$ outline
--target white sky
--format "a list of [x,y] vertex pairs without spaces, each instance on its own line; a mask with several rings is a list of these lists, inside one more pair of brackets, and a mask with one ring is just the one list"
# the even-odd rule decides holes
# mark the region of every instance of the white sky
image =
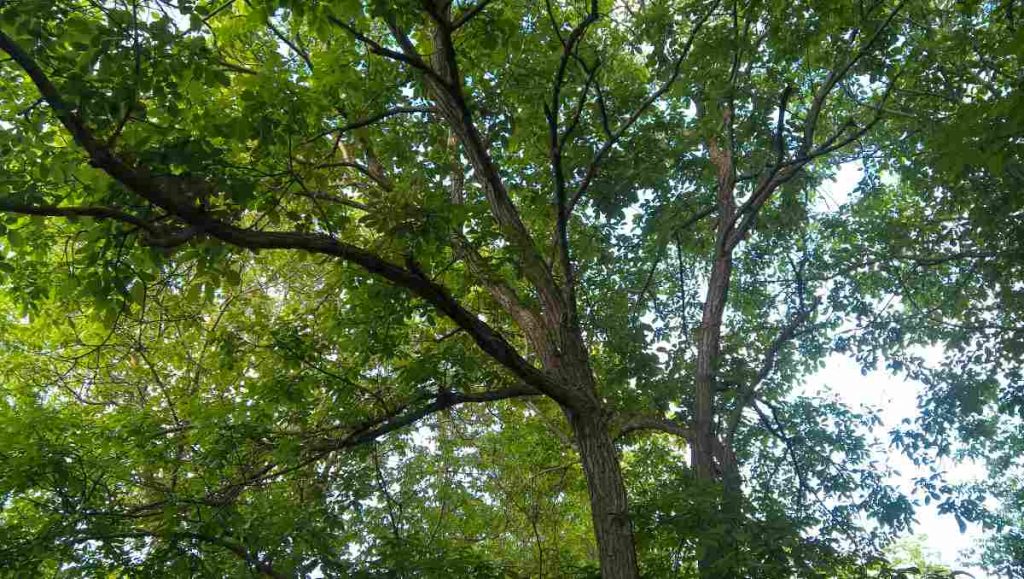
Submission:
[[[860,366],[850,358],[837,354],[830,357],[822,370],[807,378],[803,388],[808,394],[824,390],[837,395],[841,400],[855,408],[865,405],[879,409],[883,425],[875,434],[882,440],[888,440],[888,430],[896,426],[905,418],[915,419],[918,415],[917,397],[924,386],[920,383],[895,376],[883,370],[877,370],[862,376]],[[936,501],[927,506],[922,503],[917,512],[917,525],[914,533],[925,537],[927,546],[936,561],[973,574],[976,579],[985,579],[992,577],[980,569],[965,565],[960,552],[976,545],[984,535],[980,526],[968,523],[967,531],[962,535],[953,515],[938,515]],[[819,204],[818,210],[833,210],[846,201],[860,178],[860,171],[857,165],[849,164],[842,167],[835,180],[823,186],[824,198]],[[913,478],[929,474],[894,449],[885,458],[900,474],[896,482],[908,492],[913,486]],[[975,463],[966,464],[949,461],[944,467],[950,480],[957,482],[982,478],[986,475],[983,466]],[[937,349],[926,353],[926,358],[941,359],[942,351]]]
[[[923,385],[915,381],[905,380],[880,369],[862,376],[860,366],[850,358],[840,355],[833,355],[822,370],[806,379],[804,387],[809,394],[823,390],[834,394],[855,409],[865,405],[878,409],[884,425],[875,433],[880,440],[887,440],[889,430],[905,418],[914,419],[918,414],[916,399]],[[961,551],[976,545],[983,534],[979,526],[968,523],[967,532],[961,535],[958,525],[952,515],[939,515],[936,508],[937,501],[929,505],[921,505],[917,511],[917,524],[914,534],[923,535],[935,561],[943,563],[955,569],[969,571],[978,579],[991,577],[979,569],[970,567],[963,562],[960,556]],[[895,483],[908,493],[913,487],[913,478],[929,474],[926,469],[917,467],[907,458],[893,448],[884,461],[900,472]],[[951,481],[974,480],[985,475],[983,467],[977,464],[961,464],[951,461],[943,465]]]

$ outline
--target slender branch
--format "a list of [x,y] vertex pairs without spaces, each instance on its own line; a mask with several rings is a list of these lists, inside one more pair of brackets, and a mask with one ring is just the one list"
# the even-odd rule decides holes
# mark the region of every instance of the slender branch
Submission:
[[388,118],[399,115],[406,114],[420,114],[437,113],[436,107],[422,106],[404,106],[392,108],[370,116],[347,124],[339,127],[332,127],[321,132],[306,141],[308,143],[329,135],[336,135],[343,134],[364,127],[371,125]]
[[285,44],[288,48],[302,59],[312,74],[314,66],[310,57],[306,51],[301,49],[298,45],[274,25],[269,17],[266,24],[276,38]]
[[825,80],[815,95],[805,119],[803,140],[800,151],[805,154],[813,148],[813,141],[818,119],[828,97],[835,86],[844,79],[855,64],[861,59],[866,56],[906,3],[906,0],[902,0],[890,12],[886,18],[876,29],[872,35],[845,64],[838,68],[830,71]]
[[255,76],[260,74],[258,70],[222,59],[216,62],[216,64],[236,73]]
[[785,160],[785,147],[783,134],[785,106],[789,97],[789,87],[783,91],[780,101],[779,117],[775,136],[776,162],[761,179],[754,191],[732,218],[732,225],[739,219],[739,224],[733,228],[725,242],[725,246],[731,250],[741,241],[752,226],[760,210],[778,187],[799,174],[800,170],[814,159],[830,153],[854,142],[864,135],[880,121],[895,80],[888,85],[873,119],[863,127],[844,137],[843,135],[852,124],[850,120],[818,147],[814,147],[814,138],[820,115],[832,90],[848,75],[853,66],[869,52],[905,4],[905,0],[899,3],[876,29],[870,38],[860,46],[856,53],[838,68],[830,70],[826,78],[814,96],[804,122],[803,135],[796,158],[789,161]]
[[794,471],[797,477],[799,486],[798,490],[799,500],[803,502],[803,497],[808,491],[810,487],[807,478],[807,474],[804,470],[801,462],[796,451],[796,444],[794,440],[786,434],[781,423],[778,418],[775,408],[762,401],[770,410],[775,421],[774,426],[771,420],[758,405],[755,400],[753,407],[767,431],[783,443],[792,463]]
[[332,15],[328,15],[327,18],[330,22],[344,29],[358,41],[367,47],[370,52],[389,59],[406,64],[414,68],[425,72],[429,72],[429,68],[423,60],[417,57],[413,57],[405,54],[385,47],[378,42],[367,36],[348,23]]
[[115,208],[100,206],[71,206],[37,205],[26,204],[0,199],[0,212],[5,212],[29,215],[60,217],[87,217],[99,219],[110,219],[129,224],[146,231],[154,231],[153,224],[139,217]]
[[131,531],[99,534],[89,533],[80,533],[72,539],[76,542],[93,541],[102,541],[114,539],[137,538],[147,538],[172,539],[177,537],[188,538],[218,546],[227,550],[246,562],[262,575],[274,579],[287,579],[287,575],[276,570],[272,564],[263,560],[239,543],[229,538],[191,531],[176,531],[160,532],[144,530],[135,530]]
[[431,414],[465,403],[483,403],[539,395],[540,392],[526,384],[522,384],[502,389],[475,393],[460,393],[443,391],[431,396],[428,403],[418,408],[361,427],[341,438],[318,441],[307,446],[311,451],[334,451],[353,447],[373,441],[384,435],[408,426]]
[[680,54],[674,62],[672,71],[668,79],[657,89],[642,101],[640,105],[627,119],[602,145],[596,152],[589,165],[587,170],[568,204],[568,211],[571,213],[596,176],[603,159],[629,129],[640,119],[650,106],[672,87],[681,74],[683,62],[689,54],[697,35],[720,4],[720,0],[715,0],[711,8],[698,18],[689,35]]
[[319,191],[300,191],[295,193],[300,196],[315,200],[321,200],[339,204],[363,211],[370,211],[370,207],[363,203],[355,200],[346,198],[341,196]]
[[480,13],[493,0],[480,0],[475,4],[464,11],[455,18],[451,25],[451,29],[453,32],[459,29],[465,25]]
[[766,350],[761,366],[754,380],[747,383],[739,390],[736,403],[727,421],[726,434],[726,441],[732,441],[745,409],[757,395],[757,389],[775,369],[778,357],[784,345],[798,336],[798,330],[809,318],[815,310],[820,300],[816,299],[809,308],[802,308],[792,316]]
[[593,78],[593,73],[588,74],[586,83],[582,90],[573,120],[563,133],[560,126],[561,94],[566,77],[568,66],[573,54],[589,28],[599,17],[597,0],[591,0],[588,14],[578,25],[573,28],[567,38],[561,37],[549,0],[548,12],[551,17],[554,31],[562,46],[562,52],[553,83],[550,105],[545,106],[547,120],[549,131],[549,155],[557,207],[555,239],[556,251],[564,279],[564,288],[571,313],[575,318],[575,282],[572,269],[568,233],[568,223],[570,214],[562,158],[563,148],[575,127],[583,108],[584,102]]
[[844,147],[858,140],[876,126],[884,117],[887,110],[886,105],[897,82],[902,72],[901,70],[894,77],[887,86],[875,108],[875,115],[864,125],[845,137],[840,138],[848,127],[854,126],[851,121],[845,125],[807,156],[812,159],[816,157],[828,154]]
[[564,148],[575,131],[579,124],[591,87],[595,85],[595,75],[599,66],[594,66],[588,73],[578,98],[577,103],[570,117],[568,125],[563,132],[558,144],[560,150],[564,150]]
[[[658,266],[660,264],[664,250],[664,246],[660,247],[655,259],[652,263],[645,278],[645,282],[638,293],[636,300],[637,308],[639,308],[647,291],[649,290]],[[692,226],[711,214],[715,213],[719,208],[715,205],[710,205],[696,213],[673,230],[673,235],[678,235],[678,233]]]
[[343,168],[351,168],[371,179],[375,184],[385,190],[391,190],[392,184],[378,172],[375,172],[371,167],[355,161],[348,160],[346,161],[336,161],[314,165],[318,169]]
[[[899,75],[896,76],[886,88],[876,109],[874,117],[862,127],[843,137],[848,128],[854,125],[852,120],[847,121],[842,127],[812,151],[802,151],[796,159],[786,161],[781,155],[776,163],[762,179],[754,191],[737,212],[735,218],[740,220],[727,240],[727,246],[731,248],[736,246],[743,238],[752,226],[760,210],[778,187],[795,177],[801,169],[816,158],[829,154],[858,140],[878,124],[883,118],[886,110],[885,106]],[[775,138],[781,139],[781,134]]]
[[227,538],[193,532],[186,533],[186,535],[202,541],[217,545],[231,552],[248,563],[261,574],[274,579],[286,579],[287,575],[276,570],[271,563],[263,560],[240,544]]

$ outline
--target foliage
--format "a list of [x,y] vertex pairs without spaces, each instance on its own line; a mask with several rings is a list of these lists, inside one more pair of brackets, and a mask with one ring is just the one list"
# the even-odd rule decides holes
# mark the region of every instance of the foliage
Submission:
[[[1019,452],[1024,344],[1022,46],[1014,1],[688,0],[557,2],[202,0],[11,0],[0,7],[0,267],[0,567],[6,576],[540,576],[838,577],[899,572],[884,560],[885,547],[910,527],[917,500],[934,501],[957,518],[1020,530]],[[867,371],[880,365],[926,384],[919,420],[878,438],[879,418],[800,387],[835,352],[854,356]],[[999,482],[960,493],[937,472],[904,497],[878,460],[888,442],[924,465],[953,454],[990,460]],[[849,166],[862,171],[858,189],[835,205],[821,185]],[[1012,530],[989,552],[992,565],[1010,574],[1020,544]],[[988,496],[1003,497],[1003,513],[985,508]]]

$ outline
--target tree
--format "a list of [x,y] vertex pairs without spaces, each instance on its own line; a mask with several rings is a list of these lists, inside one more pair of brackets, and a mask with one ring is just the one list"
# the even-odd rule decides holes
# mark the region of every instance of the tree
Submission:
[[[833,350],[855,351],[868,366],[883,355],[907,365],[906,346],[953,340],[948,323],[969,341],[1004,327],[995,358],[1014,365],[1020,312],[965,284],[979,271],[1000,282],[1002,300],[1020,301],[1018,250],[990,232],[963,238],[993,201],[1020,209],[1019,193],[994,201],[977,174],[1013,175],[1017,149],[988,166],[942,164],[965,146],[921,120],[941,118],[945,127],[1012,116],[1019,62],[1012,2],[843,1],[505,2],[22,1],[1,5],[3,160],[0,207],[5,213],[5,463],[3,528],[23,568],[126,568],[143,552],[146,566],[202,564],[222,574],[240,562],[265,575],[356,572],[341,554],[347,544],[380,554],[385,568],[403,563],[386,545],[402,545],[439,573],[501,573],[451,533],[440,560],[428,552],[444,517],[416,531],[401,515],[407,503],[423,522],[455,504],[474,507],[481,534],[495,514],[481,497],[529,498],[511,522],[533,532],[535,551],[509,549],[511,559],[586,561],[589,547],[577,529],[552,524],[585,493],[602,576],[637,577],[641,568],[679,573],[696,564],[702,577],[805,573],[846,559],[838,535],[865,555],[909,523],[912,504],[887,484],[859,430],[877,419],[813,397],[792,395],[795,383]],[[481,488],[444,478],[465,444],[444,421],[456,411],[477,417],[471,436],[515,450],[514,431],[532,442],[518,463],[478,459],[507,482]],[[376,449],[430,416],[435,419],[441,462],[408,460],[400,473],[440,482],[417,501],[414,478],[400,500]],[[859,196],[839,211],[824,210],[819,184],[853,161],[865,170]],[[393,542],[360,543],[338,498],[356,509],[386,507]],[[946,228],[928,209],[948,202],[963,225]],[[912,439],[941,448],[936,421]],[[567,542],[546,553],[542,534],[563,532]],[[566,447],[578,452],[578,465],[561,464]],[[282,517],[281,508],[301,505],[312,512]],[[538,477],[508,481],[520,466]],[[931,415],[962,423],[956,409]],[[935,384],[953,384],[948,373],[934,372]],[[927,273],[907,284],[903,268]],[[993,38],[974,38],[980,22]],[[862,512],[880,525],[859,525]]]

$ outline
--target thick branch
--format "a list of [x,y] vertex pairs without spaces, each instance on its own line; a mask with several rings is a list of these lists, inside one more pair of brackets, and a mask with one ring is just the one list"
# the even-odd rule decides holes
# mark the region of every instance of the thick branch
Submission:
[[[431,17],[435,22],[433,37],[435,49],[431,56],[431,65],[426,68],[423,78],[427,91],[435,102],[441,114],[458,138],[474,170],[474,175],[484,192],[496,223],[517,254],[524,274],[538,292],[546,312],[555,317],[560,317],[565,307],[560,289],[509,195],[497,166],[491,157],[482,137],[474,123],[473,113],[465,97],[451,34],[449,15],[450,5],[446,4],[443,8],[431,11]],[[408,60],[424,62],[406,35],[393,24],[388,24]]]
[[[694,442],[691,448],[691,459],[698,478],[710,481],[714,476],[714,451],[717,440],[713,434],[714,420],[714,395],[720,354],[722,323],[731,280],[732,266],[732,248],[727,242],[736,211],[735,199],[736,173],[733,154],[732,133],[732,105],[726,101],[722,108],[721,126],[725,130],[728,142],[723,146],[719,141],[719,136],[713,132],[707,139],[710,160],[717,172],[716,195],[718,218],[716,233],[716,241],[697,340],[697,352],[692,409],[694,432]],[[703,115],[702,107],[698,107],[698,114]]]
[[[561,366],[562,348],[577,350],[571,355],[586,359],[577,333],[560,331],[569,312],[567,300],[510,197],[498,169],[473,121],[473,112],[466,98],[451,35],[450,2],[425,0],[424,6],[434,24],[432,32],[434,49],[430,59],[430,67],[423,75],[424,86],[459,141],[473,169],[473,174],[483,191],[496,224],[511,247],[524,275],[536,291],[541,303],[540,313],[544,320],[543,328],[532,330],[532,315],[520,315],[521,326],[527,334],[534,336],[533,342],[547,365]],[[387,21],[397,43],[409,58],[422,61],[413,43],[394,21]],[[571,396],[582,404],[593,405],[593,393],[577,387],[573,389]],[[495,292],[491,286],[492,293],[512,305],[512,293],[503,291]],[[578,384],[580,377],[573,377],[567,384]]]
[[643,415],[637,415],[626,418],[619,427],[615,436],[616,440],[631,433],[644,430],[653,430],[677,436],[688,442],[692,442],[693,434],[691,430],[677,421],[662,417]]
[[[451,234],[451,245],[457,258],[464,262],[469,272],[477,283],[485,289],[492,298],[506,313],[510,315],[536,351],[544,355],[550,347],[542,321],[536,312],[525,304],[516,291],[502,276],[495,271],[491,264],[465,236],[459,225]],[[451,157],[451,173],[450,202],[454,205],[462,205],[465,201],[464,179],[463,168],[459,159],[457,139],[451,135],[449,142]]]
[[775,143],[776,163],[779,164],[784,161],[786,154],[785,129],[785,121],[787,104],[793,89],[792,85],[787,85],[781,93],[778,109],[778,114],[775,135]]
[[323,234],[298,232],[266,232],[238,227],[215,218],[194,201],[202,191],[208,192],[214,188],[210,183],[178,177],[155,176],[145,168],[129,164],[95,138],[75,111],[67,105],[57,90],[33,59],[8,37],[0,31],[0,49],[8,53],[27,73],[51,107],[60,121],[89,155],[91,164],[103,170],[131,191],[186,223],[222,241],[250,250],[271,249],[290,249],[333,256],[358,266],[370,273],[384,278],[424,300],[466,330],[482,350],[525,383],[569,406],[573,406],[577,399],[565,388],[549,379],[547,375],[524,359],[504,337],[456,301],[445,288],[426,277],[422,272],[404,268],[366,250]]

